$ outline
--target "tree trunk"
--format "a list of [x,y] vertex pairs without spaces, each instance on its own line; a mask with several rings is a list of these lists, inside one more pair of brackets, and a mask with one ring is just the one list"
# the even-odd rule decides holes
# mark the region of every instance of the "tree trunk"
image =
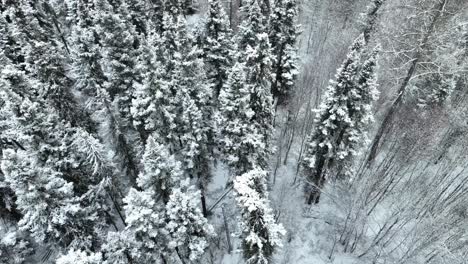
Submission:
[[200,187],[201,200],[203,216],[206,217],[208,216],[208,212],[207,208],[206,203],[205,188],[201,181],[200,180],[199,189]]
[[440,17],[443,11],[446,4],[447,0],[443,0],[435,6],[436,14],[431,22],[431,23],[421,42],[420,47],[415,54],[414,58],[404,80],[399,89],[397,98],[393,102],[389,109],[385,115],[383,120],[372,142],[370,151],[367,160],[367,165],[370,166],[376,158],[378,149],[380,145],[383,136],[389,127],[393,119],[395,113],[401,103],[409,82],[413,76],[416,70],[418,63],[421,59],[424,53],[427,49],[428,43],[430,37],[434,32],[435,25],[437,21]]

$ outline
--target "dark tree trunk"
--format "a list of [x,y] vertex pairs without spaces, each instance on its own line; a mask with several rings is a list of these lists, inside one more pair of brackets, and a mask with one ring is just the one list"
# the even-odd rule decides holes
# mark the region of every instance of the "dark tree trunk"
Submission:
[[389,128],[395,114],[401,103],[407,87],[409,82],[413,76],[415,72],[419,62],[422,58],[423,54],[427,49],[428,43],[430,37],[434,32],[435,25],[441,15],[446,4],[447,0],[442,0],[444,1],[439,2],[435,7],[436,14],[432,20],[430,25],[421,42],[420,47],[416,52],[404,80],[401,85],[398,91],[398,96],[393,102],[389,109],[385,115],[383,120],[372,142],[370,151],[367,160],[367,165],[370,166],[376,158],[378,149],[384,134]]

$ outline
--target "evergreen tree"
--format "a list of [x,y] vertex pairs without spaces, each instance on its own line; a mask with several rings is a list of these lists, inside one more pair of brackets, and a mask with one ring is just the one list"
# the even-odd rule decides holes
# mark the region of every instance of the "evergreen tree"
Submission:
[[23,232],[15,230],[9,230],[8,231],[9,227],[3,217],[4,223],[0,228],[0,232],[4,235],[0,241],[0,259],[1,263],[8,264],[21,264],[25,263],[34,252],[33,244]]
[[253,264],[267,264],[274,251],[275,247],[281,247],[281,239],[285,232],[283,228],[280,224],[276,224],[273,215],[272,211],[269,205],[267,188],[266,184],[267,172],[255,166],[251,171],[236,177],[234,181],[234,188],[236,191],[236,199],[241,209],[242,220],[243,244],[244,256],[246,259],[246,263]]
[[265,140],[254,122],[254,117],[255,113],[252,108],[251,101],[251,92],[248,85],[246,84],[245,67],[244,63],[237,63],[232,69],[227,82],[221,92],[219,98],[219,114],[217,117],[218,136],[219,148],[223,154],[223,158],[230,167],[235,173],[240,174],[251,170],[261,157],[263,152],[266,152],[266,147]]
[[25,73],[16,69],[13,65],[8,65],[1,73],[1,85],[2,89],[1,98],[2,106],[0,112],[3,117],[0,121],[2,129],[1,137],[18,143],[3,150],[4,160],[2,168],[7,186],[13,191],[15,198],[15,206],[21,213],[22,217],[18,224],[22,230],[29,232],[33,238],[39,241],[48,241],[62,246],[67,245],[85,247],[89,248],[100,242],[96,233],[106,227],[106,220],[100,217],[106,214],[106,203],[101,194],[93,187],[99,184],[102,178],[99,173],[93,173],[92,166],[87,157],[89,153],[80,152],[76,147],[74,138],[80,131],[63,123],[44,98],[39,96],[37,87],[40,83],[28,78]]
[[181,182],[179,187],[173,190],[166,206],[166,220],[165,231],[168,235],[168,248],[174,250],[190,261],[197,261],[203,254],[208,245],[207,238],[214,235],[213,227],[209,225],[198,205],[196,198],[200,196],[199,191],[195,191],[195,188],[189,184],[189,179]]
[[257,36],[258,34],[267,32],[267,26],[268,22],[266,18],[262,14],[259,2],[257,2],[261,0],[247,0],[243,5],[241,10],[242,16],[242,22],[239,29],[238,36],[238,50],[242,52],[246,50],[248,46],[252,47],[256,46],[257,42]]
[[[179,157],[182,162],[183,169],[192,177],[198,177],[202,194],[202,203],[204,212],[206,215],[206,205],[204,197],[204,189],[211,177],[209,167],[210,155],[214,146],[213,139],[212,104],[212,94],[206,78],[205,67],[201,58],[201,49],[196,46],[192,35],[187,31],[185,19],[180,15],[175,16],[166,11],[164,18],[164,30],[161,36],[157,59],[158,57],[164,68],[162,75],[161,95],[159,98],[165,101],[160,105],[166,109],[164,120],[168,125],[156,128],[157,134],[165,136],[165,143],[171,151],[180,153]],[[165,133],[159,133],[160,130],[166,130]]]
[[71,125],[84,127],[90,131],[94,130],[94,124],[87,113],[77,103],[72,93],[72,81],[67,75],[67,52],[69,51],[67,42],[61,35],[62,28],[57,23],[52,7],[45,1],[38,1],[33,4],[22,0],[9,4],[5,14],[11,22],[9,26],[12,31],[12,35],[16,44],[22,50],[21,53],[25,60],[21,64],[21,68],[32,78],[41,83],[37,92],[48,99],[61,118],[71,123]]
[[[265,144],[268,145],[272,129],[273,115],[273,100],[270,88],[271,66],[271,57],[270,46],[267,33],[257,34],[257,44],[253,47],[248,47],[245,54],[246,58],[246,82],[251,93],[250,100],[251,107],[255,114],[253,117],[259,131],[263,136]],[[267,154],[263,158],[264,160],[257,163],[262,166],[266,166],[266,161],[268,158]],[[268,151],[268,146],[264,151]]]
[[70,45],[73,62],[71,68],[73,75],[75,89],[81,92],[87,102],[87,106],[94,112],[94,119],[101,121],[101,135],[114,149],[116,154],[115,159],[120,165],[121,169],[132,185],[136,187],[136,179],[138,172],[136,157],[138,149],[132,147],[138,140],[137,132],[131,126],[133,122],[130,110],[134,83],[138,82],[141,77],[135,66],[139,48],[134,46],[137,41],[137,35],[133,25],[120,14],[116,12],[108,1],[86,1],[70,0],[73,9],[77,11],[77,22],[72,29]]
[[[124,200],[128,226],[125,232],[129,237],[127,242],[122,244],[123,248],[116,248],[119,252],[126,251],[134,259],[143,263],[156,262],[160,259],[169,259],[174,252],[185,255],[180,256],[194,261],[202,255],[207,245],[206,238],[212,234],[212,228],[207,222],[199,208],[196,197],[200,195],[190,185],[188,180],[182,180],[182,173],[180,165],[164,146],[150,136],[146,145],[146,149],[143,160],[144,170],[139,176],[138,182],[141,192],[132,188]],[[122,254],[115,252],[111,254],[123,259]],[[124,245],[132,245],[128,247]]]
[[94,253],[88,254],[88,253],[84,251],[71,249],[71,250],[66,253],[68,254],[62,255],[57,259],[56,264],[101,264],[102,262],[102,254],[100,253]]
[[366,136],[366,128],[373,117],[371,109],[373,103],[377,98],[375,69],[377,52],[373,52],[366,61],[363,57],[364,36],[360,36],[352,45],[346,59],[338,70],[334,81],[330,81],[324,100],[321,105],[315,121],[315,127],[310,136],[308,141],[303,163],[303,167],[308,181],[314,185],[310,188],[306,188],[309,193],[308,204],[319,202],[320,192],[330,174],[335,173],[339,177],[349,174],[351,169],[350,164],[353,158],[357,155]]
[[239,34],[239,47],[242,52],[237,59],[237,63],[233,68],[226,84],[220,94],[219,101],[219,113],[218,124],[220,132],[219,136],[220,146],[224,154],[224,158],[237,174],[241,174],[250,170],[256,165],[266,168],[269,155],[269,140],[272,127],[273,114],[272,101],[270,90],[271,62],[271,52],[268,36],[264,31],[266,27],[258,2],[256,0],[247,2],[243,8],[245,13],[245,20],[242,24]]
[[272,51],[274,59],[272,70],[274,74],[271,89],[273,96],[278,98],[278,103],[284,102],[293,90],[296,77],[298,73],[296,40],[299,33],[296,25],[297,9],[297,5],[296,0],[276,0],[274,6],[273,11],[270,17],[270,28],[269,37],[272,47]]
[[16,205],[23,215],[18,224],[21,230],[25,230],[31,233],[32,237],[39,242],[58,242],[62,245],[66,245],[74,239],[79,237],[80,227],[76,227],[75,223],[73,219],[76,214],[80,210],[78,202],[74,196],[72,184],[65,181],[60,173],[47,167],[38,166],[38,161],[27,157],[28,154],[21,151],[19,153],[9,150],[4,150],[3,156],[9,160],[2,163],[2,170],[5,174],[5,180],[14,192],[17,198]]
[[127,196],[124,198],[127,226],[128,233],[124,231],[127,236],[128,244],[130,245],[129,250],[131,258],[139,263],[158,263],[161,258],[161,253],[164,256],[169,254],[167,247],[167,242],[166,235],[163,230],[165,222],[164,205],[157,202],[157,195],[153,190],[143,191],[138,191],[131,189]]
[[139,176],[137,182],[139,187],[144,190],[152,190],[156,193],[161,196],[163,201],[167,204],[172,189],[178,185],[183,175],[181,168],[181,163],[175,159],[174,155],[170,154],[168,149],[162,144],[158,143],[154,137],[150,136],[145,147],[145,152],[143,156],[144,171]]
[[233,34],[230,28],[228,18],[223,8],[220,0],[210,0],[209,2],[210,6],[205,24],[204,53],[204,61],[206,65],[206,69],[207,77],[214,90],[214,96],[217,98],[228,76],[228,72],[233,65],[233,58],[235,50],[234,44],[232,40]]
[[161,35],[152,27],[146,39],[143,40],[142,47],[142,51],[139,57],[137,66],[142,74],[141,82],[134,83],[134,92],[132,99],[130,111],[132,115],[133,124],[140,135],[141,140],[145,142],[150,134],[155,133],[162,135],[170,135],[175,117],[175,113],[173,104],[171,100],[171,92],[167,84],[164,80],[166,71],[163,69],[159,54],[160,50],[156,47],[162,43]]
[[[265,32],[257,32],[248,24],[244,23],[240,33],[240,44],[245,46],[245,51],[241,54],[242,58],[233,68],[226,84],[220,94],[219,101],[219,115],[218,124],[220,132],[220,143],[224,156],[231,168],[237,175],[234,180],[234,187],[243,216],[243,232],[244,256],[248,263],[267,263],[275,247],[279,245],[279,240],[283,230],[274,223],[271,211],[267,204],[268,196],[266,185],[268,174],[261,169],[267,169],[270,150],[269,141],[272,130],[273,112],[273,102],[270,90],[271,54],[268,36]],[[250,21],[257,21],[256,17],[261,17],[258,5],[255,0],[249,7],[247,16]],[[258,202],[254,207],[253,202]]]

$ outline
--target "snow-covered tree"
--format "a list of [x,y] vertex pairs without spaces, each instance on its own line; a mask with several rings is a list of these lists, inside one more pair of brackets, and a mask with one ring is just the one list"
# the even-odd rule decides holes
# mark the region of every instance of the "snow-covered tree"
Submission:
[[82,126],[89,130],[94,130],[94,125],[87,112],[79,106],[74,97],[71,90],[72,86],[72,81],[67,75],[67,62],[68,64],[67,52],[69,51],[67,42],[61,34],[62,29],[57,23],[54,11],[50,4],[45,1],[38,1],[33,4],[20,0],[9,5],[4,14],[8,17],[10,22],[8,26],[12,32],[12,36],[24,59],[21,66],[29,76],[42,84],[38,86],[38,93],[47,98],[58,114],[63,119],[69,122],[74,126]]
[[258,43],[257,36],[258,34],[267,32],[267,27],[268,21],[262,13],[259,2],[260,0],[246,0],[242,7],[241,11],[242,15],[242,22],[239,29],[238,36],[238,50],[242,52],[246,50],[247,46],[253,47]]
[[[196,45],[193,37],[187,30],[185,19],[178,13],[175,17],[166,11],[164,18],[163,31],[157,53],[159,60],[163,66],[162,79],[163,84],[160,88],[161,93],[159,98],[164,101],[160,106],[165,108],[165,117],[166,125],[155,129],[159,135],[165,136],[165,143],[172,152],[177,153],[182,163],[182,167],[190,176],[199,178],[199,187],[203,190],[210,179],[209,163],[212,150],[214,146],[213,139],[212,102],[212,92],[206,77],[205,67],[201,58],[202,50]],[[204,210],[206,213],[204,198],[202,194]],[[162,129],[166,130],[165,133],[158,133]]]
[[131,258],[141,263],[157,263],[161,258],[161,254],[168,255],[167,244],[167,239],[163,229],[165,224],[165,214],[164,205],[158,202],[158,194],[152,190],[144,191],[138,191],[132,188],[124,200],[125,206],[127,230],[123,232],[128,234],[128,238],[132,247],[129,249]]
[[84,251],[80,250],[78,250],[70,249],[66,254],[62,255],[56,260],[56,264],[102,264],[102,254],[100,253],[88,253]]
[[126,231],[130,237],[130,243],[133,249],[129,251],[130,257],[144,263],[155,262],[162,258],[167,259],[175,252],[186,254],[186,259],[195,260],[202,255],[207,245],[206,239],[212,232],[198,205],[197,201],[200,194],[190,184],[188,180],[182,180],[181,165],[163,144],[157,142],[154,137],[149,136],[143,160],[144,169],[137,179],[141,192],[132,188],[124,200],[125,205],[127,227]]
[[143,52],[141,52],[138,66],[142,75],[142,81],[134,84],[134,93],[132,99],[130,110],[133,118],[133,124],[140,135],[141,140],[145,143],[150,134],[155,133],[160,135],[164,135],[168,138],[172,138],[175,123],[176,114],[175,107],[169,86],[164,77],[166,72],[160,59],[158,47],[162,42],[160,34],[155,30],[151,30],[142,45]]
[[[268,144],[271,132],[274,112],[273,105],[273,99],[270,88],[271,67],[272,61],[268,36],[266,33],[261,33],[256,36],[257,40],[257,44],[252,47],[248,46],[245,53],[246,59],[245,65],[246,73],[246,84],[247,84],[251,94],[250,99],[250,104],[254,114],[253,119],[257,125],[257,128],[264,138],[265,144]],[[258,164],[263,166],[268,157],[264,157],[265,161]]]
[[[4,225],[0,227],[0,231],[3,235],[2,239],[0,239],[0,262],[7,264],[21,264],[26,263],[26,260],[34,253],[34,249],[31,242],[28,238],[23,232],[16,230],[8,230],[7,222],[4,222]],[[3,218],[4,221],[6,220]]]
[[197,201],[200,194],[193,186],[190,186],[189,179],[181,182],[179,187],[174,189],[166,206],[166,220],[165,231],[168,235],[168,248],[174,250],[180,250],[184,257],[190,261],[196,261],[203,255],[208,245],[207,239],[214,234],[213,227],[209,225],[207,220],[200,209]]
[[363,32],[366,43],[370,41],[371,34],[372,34],[375,29],[376,23],[377,23],[378,13],[379,10],[386,0],[371,0],[371,2],[367,7],[366,12],[364,12],[361,16],[361,22],[362,32]]
[[[18,143],[3,150],[4,159],[2,165],[6,185],[12,190],[16,199],[14,207],[22,213],[22,218],[18,224],[22,230],[29,232],[34,239],[64,245],[87,247],[99,242],[99,237],[95,236],[99,229],[104,228],[106,221],[100,217],[105,215],[106,203],[102,198],[102,193],[96,193],[94,187],[102,181],[102,175],[93,169],[94,165],[88,159],[89,152],[82,151],[76,147],[74,136],[78,134],[79,129],[71,127],[68,123],[63,123],[48,102],[37,93],[37,85],[41,84],[17,69],[12,64],[2,69],[0,82],[2,89],[0,93],[1,106],[0,111],[2,117],[0,124],[2,128],[1,137],[6,140],[11,140]],[[86,140],[95,140],[90,135]],[[92,195],[94,202],[89,202]],[[95,143],[96,148],[101,144]],[[101,203],[97,207],[95,203]]]
[[205,24],[205,32],[203,48],[204,50],[204,60],[206,67],[207,77],[214,90],[215,97],[218,97],[220,91],[227,79],[229,70],[233,66],[233,62],[235,50],[235,44],[233,41],[233,34],[230,28],[228,18],[220,0],[209,0],[210,5]]
[[296,77],[297,77],[298,73],[296,40],[299,33],[298,27],[296,24],[298,9],[296,0],[276,0],[273,7],[273,11],[270,16],[269,31],[269,36],[274,60],[273,62],[272,71],[274,75],[271,88],[273,96],[278,98],[278,103],[284,102],[293,91]]
[[[377,99],[376,80],[375,70],[377,51],[373,51],[368,59],[364,58],[365,53],[363,49],[365,43],[362,35],[352,44],[346,59],[338,70],[335,78],[328,87],[326,93],[315,120],[315,126],[309,137],[303,163],[307,181],[308,203],[318,203],[321,189],[329,177],[341,177],[349,174],[351,169],[350,163],[354,157],[358,155],[366,135],[367,125],[373,120],[372,107],[373,102]],[[329,175],[333,173],[337,175]]]
[[175,156],[170,154],[169,150],[164,145],[160,143],[151,135],[148,139],[146,144],[142,162],[144,166],[144,170],[140,174],[137,181],[139,187],[144,190],[152,190],[156,193],[161,196],[163,200],[166,204],[173,188],[178,186],[181,179],[182,179],[183,173],[181,169],[181,163],[175,159]]
[[106,143],[113,147],[116,162],[121,165],[121,170],[131,184],[135,187],[138,170],[136,157],[138,149],[133,148],[138,140],[138,136],[132,125],[132,117],[130,111],[133,86],[141,77],[135,64],[140,50],[134,46],[138,38],[134,27],[122,14],[115,12],[108,0],[92,2],[69,0],[77,14],[76,22],[72,27],[70,39],[70,47],[72,60],[71,67],[72,78],[74,79],[74,88],[82,93],[87,106],[93,112],[94,118],[101,123],[101,137],[105,139]]
[[244,255],[246,259],[246,263],[253,264],[266,264],[270,263],[270,259],[276,247],[282,247],[282,236],[286,233],[281,224],[277,224],[274,219],[272,210],[269,204],[267,186],[266,184],[267,172],[255,166],[252,170],[236,177],[234,180],[234,189],[236,193],[236,199],[241,210],[242,221],[241,226],[243,234],[243,247]]
[[272,61],[271,49],[266,31],[266,21],[260,10],[260,6],[257,0],[247,1],[243,7],[244,17],[238,36],[239,53],[236,59],[237,63],[232,69],[227,81],[220,93],[219,100],[219,116],[218,120],[220,149],[224,152],[224,158],[236,173],[241,174],[250,170],[256,165],[266,168],[270,150],[268,145],[272,127],[273,113],[273,101],[270,90],[271,65]]
[[255,113],[251,104],[251,91],[246,83],[245,68],[245,64],[241,63],[237,63],[232,69],[226,84],[221,91],[219,98],[219,112],[217,116],[218,138],[219,148],[223,154],[223,158],[235,173],[243,173],[252,169],[259,161],[264,159],[263,157],[267,151],[264,135],[262,135],[254,120]]
[[131,253],[134,255],[139,256],[145,257],[145,255],[140,254],[139,251],[140,249],[137,242],[136,243],[135,238],[130,231],[126,230],[115,232],[108,232],[106,239],[106,243],[102,247],[102,251],[106,257],[102,264],[129,264],[133,263],[133,259]]
[[73,218],[80,209],[78,202],[74,196],[73,189],[73,185],[63,180],[61,173],[49,168],[38,165],[38,161],[34,159],[28,158],[28,154],[22,151],[16,153],[11,150],[5,150],[2,156],[6,159],[2,164],[2,170],[5,174],[5,180],[16,195],[16,207],[20,210],[23,215],[18,224],[21,230],[25,230],[31,233],[31,235],[37,242],[53,242],[57,241],[63,245],[70,243],[75,237],[79,227],[74,226]]

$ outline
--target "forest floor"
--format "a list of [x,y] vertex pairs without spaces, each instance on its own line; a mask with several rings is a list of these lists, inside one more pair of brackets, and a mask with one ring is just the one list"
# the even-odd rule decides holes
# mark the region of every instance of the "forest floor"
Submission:
[[[327,196],[325,191],[319,205],[306,205],[303,190],[303,181],[300,174],[296,174],[297,167],[300,151],[300,140],[295,140],[288,156],[288,160],[284,166],[284,155],[282,155],[282,161],[276,172],[276,178],[273,171],[276,166],[277,154],[272,154],[271,171],[269,185],[271,206],[275,213],[275,218],[283,225],[287,232],[283,240],[283,247],[277,250],[272,263],[283,264],[324,264],[328,263],[339,264],[350,264],[359,263],[357,259],[348,254],[341,253],[341,245],[337,241],[336,217],[339,212],[337,205],[331,196]],[[207,199],[208,209],[214,204],[227,192],[228,193],[211,212],[210,221],[215,228],[217,237],[213,240],[213,244],[208,255],[209,263],[234,264],[243,263],[241,244],[239,238],[239,215],[237,211],[235,199],[229,185],[231,178],[230,173],[223,164],[219,163],[214,168],[213,180],[208,187]],[[226,233],[222,208],[223,207],[232,245],[232,252],[228,253]],[[278,122],[275,129],[276,141],[284,139],[278,138],[282,129],[286,124]],[[285,114],[280,111],[279,116]]]

